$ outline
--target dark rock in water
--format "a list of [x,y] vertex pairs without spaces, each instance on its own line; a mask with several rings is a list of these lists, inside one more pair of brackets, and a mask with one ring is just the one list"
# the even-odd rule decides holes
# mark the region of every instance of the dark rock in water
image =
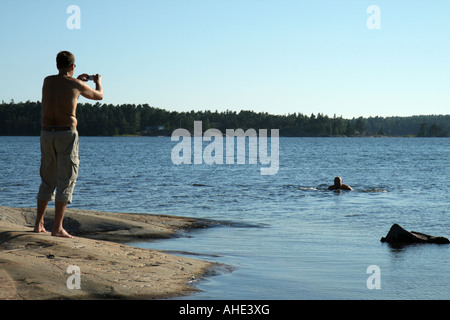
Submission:
[[381,238],[381,242],[385,242],[397,244],[420,243],[429,243],[446,244],[450,243],[449,239],[439,236],[433,236],[413,231],[407,231],[397,224],[393,224],[391,228],[386,236]]

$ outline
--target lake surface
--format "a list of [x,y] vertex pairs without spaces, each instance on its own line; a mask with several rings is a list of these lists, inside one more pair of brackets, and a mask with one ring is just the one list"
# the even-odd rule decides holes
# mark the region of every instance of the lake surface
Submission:
[[[210,219],[231,222],[222,226],[192,231],[173,239],[132,244],[141,247],[153,248],[228,265],[214,275],[194,284],[201,292],[185,298],[193,299],[450,299],[450,245],[429,244],[394,247],[379,241],[395,222],[404,228],[429,234],[450,237],[449,189],[450,138],[279,138],[279,172],[274,175],[260,175],[261,164],[173,165],[171,151],[177,143],[166,137],[80,137],[80,172],[71,207],[106,211],[166,214]],[[40,157],[39,137],[0,137],[0,206],[35,207],[35,198],[40,181],[39,174]],[[356,190],[338,193],[326,190],[337,175]],[[367,267],[378,265],[380,289],[369,289],[367,282],[372,273],[367,273]]]

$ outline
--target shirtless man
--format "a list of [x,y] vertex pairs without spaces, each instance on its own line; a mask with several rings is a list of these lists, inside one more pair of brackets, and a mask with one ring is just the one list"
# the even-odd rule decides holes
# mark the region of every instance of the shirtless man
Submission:
[[37,197],[37,216],[34,231],[38,233],[46,231],[44,227],[44,216],[49,201],[55,201],[55,217],[52,236],[72,238],[72,237],[63,227],[63,220],[66,208],[72,201],[72,195],[78,174],[79,157],[78,152],[78,138],[76,112],[79,94],[88,99],[97,100],[103,100],[103,92],[100,75],[92,76],[97,88],[93,89],[87,84],[88,74],[82,74],[77,79],[73,78],[75,66],[75,58],[73,54],[67,51],[63,51],[57,54],[57,67],[60,73],[45,78],[42,91],[42,102],[41,161],[40,174],[42,180]]
[[342,183],[342,179],[339,177],[335,177],[334,181],[334,185],[328,187],[329,190],[347,190],[352,191],[353,189],[349,186],[345,184]]

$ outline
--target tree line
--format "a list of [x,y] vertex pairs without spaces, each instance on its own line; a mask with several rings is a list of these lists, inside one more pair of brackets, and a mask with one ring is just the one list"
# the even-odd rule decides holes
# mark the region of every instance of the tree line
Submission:
[[[192,130],[194,121],[202,121],[202,129],[216,128],[223,132],[227,129],[279,129],[280,136],[305,137],[350,136],[408,136],[431,137],[448,137],[450,130],[450,115],[430,115],[403,117],[377,117],[345,119],[337,116],[330,117],[320,113],[308,115],[300,113],[294,113],[286,115],[275,115],[264,112],[258,112],[244,110],[239,112],[227,110],[223,112],[213,111],[195,111],[185,112],[169,111],[144,104],[124,104],[120,105],[80,103],[77,108],[78,130],[80,135],[89,136],[140,135],[170,135],[177,127]],[[41,102],[19,102],[0,103],[0,135],[40,135]]]

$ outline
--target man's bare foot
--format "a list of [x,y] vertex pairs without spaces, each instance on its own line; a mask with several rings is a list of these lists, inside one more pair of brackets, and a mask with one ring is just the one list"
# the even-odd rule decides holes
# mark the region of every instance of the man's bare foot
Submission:
[[37,233],[45,233],[46,231],[46,230],[43,224],[37,224],[34,229],[34,232]]
[[62,229],[61,230],[55,231],[52,232],[51,235],[57,237],[72,238],[74,237],[70,235],[66,230]]

